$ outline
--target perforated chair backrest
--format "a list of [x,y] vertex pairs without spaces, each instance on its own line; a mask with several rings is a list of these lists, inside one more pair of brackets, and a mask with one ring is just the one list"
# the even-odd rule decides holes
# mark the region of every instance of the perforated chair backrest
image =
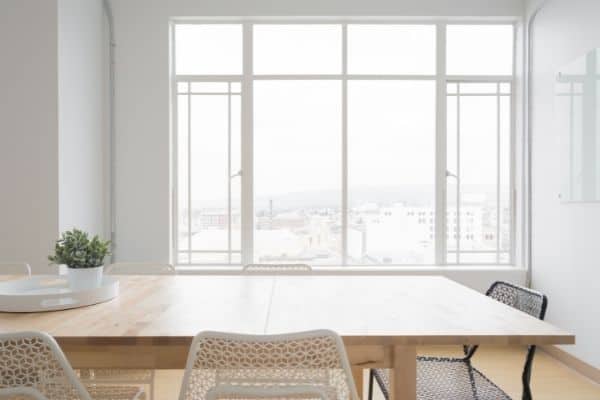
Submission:
[[28,387],[34,389],[42,395],[49,399],[91,400],[90,396],[77,377],[55,340],[47,334],[40,332],[19,332],[15,333],[0,334],[0,387],[6,389]]
[[30,387],[17,387],[15,388],[8,388],[0,389],[0,400],[50,400],[43,395],[37,390]]
[[243,273],[260,274],[309,274],[312,270],[312,266],[305,264],[248,264],[243,267]]
[[542,293],[506,282],[498,281],[493,284],[487,292],[486,294],[490,297],[509,306],[526,313],[538,319],[544,320],[547,304],[547,299]]
[[202,332],[195,337],[190,350],[179,399],[184,400],[208,400],[209,391],[222,386],[248,386],[260,389],[277,387],[281,388],[300,385],[316,387],[326,393],[328,400],[359,400],[342,340],[336,333],[326,330],[318,330],[306,332],[277,335],[246,335],[215,332]]
[[31,267],[26,263],[0,263],[0,275],[22,275],[31,276]]
[[328,400],[327,394],[317,387],[304,385],[284,387],[272,387],[268,388],[241,386],[222,385],[211,389],[207,393],[207,400]]
[[[526,313],[537,319],[544,320],[548,302],[547,297],[543,294],[534,290],[509,283],[501,281],[497,281],[491,285],[486,294],[488,296],[500,302],[518,310]],[[523,392],[523,399],[528,400],[532,398],[530,386],[531,370],[536,348],[535,346],[529,346],[528,348],[522,376]],[[465,347],[466,358],[469,358],[473,356],[478,346]]]
[[112,275],[176,275],[176,270],[171,264],[151,263],[115,263],[106,267],[106,273]]

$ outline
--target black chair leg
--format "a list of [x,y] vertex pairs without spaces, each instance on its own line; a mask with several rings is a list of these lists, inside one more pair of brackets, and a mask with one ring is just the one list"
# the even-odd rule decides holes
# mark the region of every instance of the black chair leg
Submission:
[[374,377],[374,371],[375,370],[371,369],[369,371],[369,379],[368,396],[368,400],[373,400],[373,395]]

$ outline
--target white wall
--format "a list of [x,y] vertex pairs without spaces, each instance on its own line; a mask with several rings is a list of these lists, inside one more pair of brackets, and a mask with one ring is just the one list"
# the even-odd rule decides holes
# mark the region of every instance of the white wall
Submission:
[[116,258],[121,261],[144,261],[165,262],[169,260],[170,201],[169,186],[169,105],[168,22],[171,17],[216,16],[452,16],[521,16],[523,12],[523,0],[498,0],[492,1],[470,0],[303,0],[127,0],[113,0],[116,28],[117,79],[116,206]]
[[36,271],[48,271],[47,258],[58,230],[58,128],[57,79],[58,70],[56,1],[22,0],[2,0],[0,18],[0,186],[0,262],[30,262]]
[[92,234],[105,234],[106,210],[104,176],[105,169],[104,158],[104,143],[108,134],[104,123],[105,111],[103,99],[105,83],[104,65],[106,61],[105,54],[103,9],[101,0],[58,0],[59,113],[59,230],[63,231],[75,227],[86,230]]
[[76,226],[94,232],[101,232],[104,223],[102,175],[103,95],[102,9],[100,0],[3,0],[0,7],[0,164],[0,263],[15,262],[29,262],[35,273],[51,272],[47,259],[61,230]]
[[[561,204],[558,198],[560,183],[560,170],[558,140],[559,132],[553,128],[553,95],[555,74],[558,69],[589,50],[600,46],[600,2],[596,0],[550,0],[539,13],[534,26],[533,120],[533,228],[533,286],[549,295],[548,320],[576,334],[577,345],[564,347],[568,352],[600,369],[600,314],[598,307],[600,300],[600,204]],[[529,11],[533,5],[536,1],[529,4]]]

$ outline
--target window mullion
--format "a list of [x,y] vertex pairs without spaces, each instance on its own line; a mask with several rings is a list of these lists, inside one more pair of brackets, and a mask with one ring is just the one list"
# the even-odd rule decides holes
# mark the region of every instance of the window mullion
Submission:
[[253,162],[253,84],[252,80],[253,72],[252,41],[252,29],[253,25],[246,22],[243,26],[243,66],[242,89],[242,136],[241,140],[242,146],[242,188],[241,217],[242,243],[241,248],[242,252],[241,261],[243,265],[253,263],[254,237],[254,229]]
[[347,24],[342,24],[342,117],[342,192],[341,222],[342,226],[342,255],[341,259],[342,265],[347,265],[348,244],[347,242],[348,220],[348,164],[347,121],[348,123],[347,112],[348,101],[347,90],[348,83],[347,76]]
[[436,152],[435,185],[435,261],[436,265],[444,265],[447,261],[446,251],[447,247],[446,230],[446,194],[447,148],[446,115],[447,111],[446,82],[446,25],[443,23],[438,23],[436,27],[436,64]]
[[502,165],[501,160],[501,120],[500,83],[496,83],[496,118],[497,152],[497,168],[496,197],[496,263],[500,264],[500,248],[501,244],[500,240],[501,212],[501,169]]

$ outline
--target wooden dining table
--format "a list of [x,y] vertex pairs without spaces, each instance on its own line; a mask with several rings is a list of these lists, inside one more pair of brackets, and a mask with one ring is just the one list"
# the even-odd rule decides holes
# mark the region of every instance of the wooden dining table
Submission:
[[28,330],[42,330],[54,336],[75,368],[122,368],[183,369],[192,339],[199,331],[208,330],[256,334],[272,334],[317,329],[331,329],[341,335],[346,347],[357,385],[361,391],[363,368],[393,368],[391,393],[394,400],[416,400],[416,347],[423,345],[531,345],[574,344],[574,335],[509,307],[455,282],[439,276],[385,276],[259,275],[219,276],[211,275],[147,276],[120,276],[120,295],[111,301],[82,308],[42,313],[0,313],[0,332]]

